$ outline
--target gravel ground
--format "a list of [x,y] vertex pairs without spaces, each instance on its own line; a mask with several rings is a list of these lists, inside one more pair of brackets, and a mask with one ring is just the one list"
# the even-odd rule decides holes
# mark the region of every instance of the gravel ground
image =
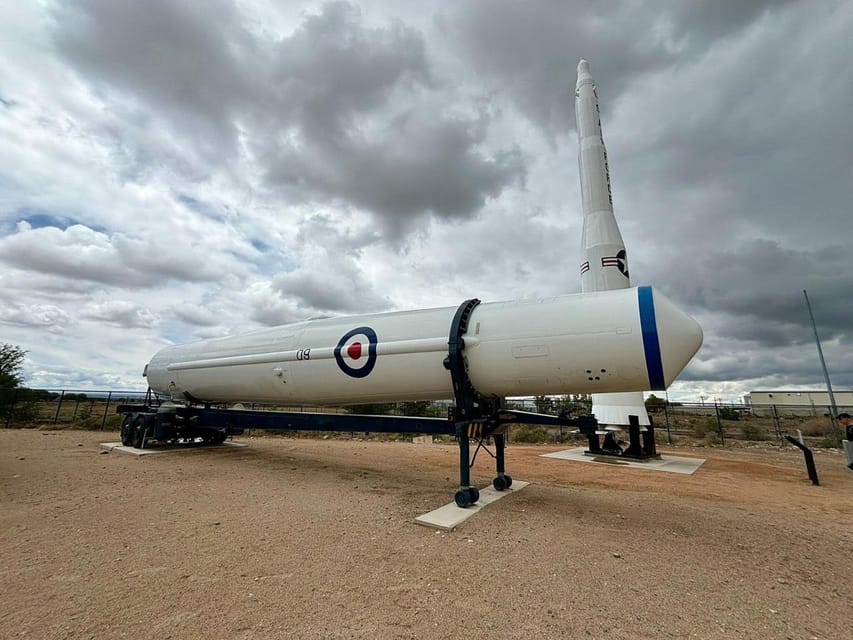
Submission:
[[[0,430],[0,637],[5,638],[611,638],[853,638],[853,478],[839,452],[817,454],[822,487],[810,486],[798,451],[770,446],[733,450],[676,448],[668,452],[709,458],[693,477],[540,458],[559,447],[509,446],[509,473],[534,484],[486,508],[450,534],[419,526],[412,519],[451,500],[457,475],[455,446],[348,440],[242,438],[248,448],[209,448],[143,457],[101,452],[98,442],[116,439],[111,433]],[[472,474],[481,487],[493,477],[489,456],[480,456]]]

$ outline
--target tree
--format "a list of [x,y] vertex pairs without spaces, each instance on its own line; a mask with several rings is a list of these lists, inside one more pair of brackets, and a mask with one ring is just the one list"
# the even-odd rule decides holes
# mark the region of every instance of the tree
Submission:
[[16,345],[5,343],[0,346],[0,388],[17,388],[22,383],[21,367],[27,352]]
[[654,412],[658,411],[663,410],[666,405],[666,399],[657,397],[655,394],[651,394],[645,401],[645,407],[648,412]]
[[396,403],[367,403],[369,404],[352,405],[345,407],[345,408],[348,413],[368,415],[383,415],[390,414],[396,407]]

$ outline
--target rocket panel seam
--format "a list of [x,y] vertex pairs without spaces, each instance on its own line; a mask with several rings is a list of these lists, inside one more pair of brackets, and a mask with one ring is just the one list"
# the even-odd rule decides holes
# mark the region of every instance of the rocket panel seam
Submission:
[[[167,370],[172,371],[233,366],[267,364],[298,361],[334,359],[334,347],[307,347],[303,349],[239,356],[235,356],[180,362],[168,365]],[[447,351],[447,337],[435,338],[381,342],[377,344],[377,355],[409,354]],[[471,347],[477,343],[476,339],[469,339]],[[305,351],[310,351],[310,357],[305,356]]]

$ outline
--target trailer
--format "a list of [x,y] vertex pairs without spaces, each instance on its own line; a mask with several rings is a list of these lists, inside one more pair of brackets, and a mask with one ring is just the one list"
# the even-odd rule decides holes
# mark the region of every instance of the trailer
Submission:
[[[506,432],[512,424],[529,424],[554,427],[573,427],[597,442],[597,422],[593,416],[572,417],[565,413],[553,415],[506,409],[502,400],[474,402],[469,390],[460,390],[458,400],[468,400],[449,408],[447,418],[258,410],[191,403],[184,404],[161,403],[155,394],[149,393],[144,404],[120,404],[115,411],[125,416],[121,427],[121,444],[143,449],[152,441],[193,444],[222,444],[229,436],[242,434],[246,429],[388,433],[449,436],[455,438],[459,447],[459,489],[454,496],[455,503],[462,509],[479,501],[479,489],[470,485],[470,471],[480,450],[485,450],[496,462],[496,475],[492,483],[495,489],[502,491],[512,486],[512,479],[505,469]],[[471,455],[471,442],[477,445]]]

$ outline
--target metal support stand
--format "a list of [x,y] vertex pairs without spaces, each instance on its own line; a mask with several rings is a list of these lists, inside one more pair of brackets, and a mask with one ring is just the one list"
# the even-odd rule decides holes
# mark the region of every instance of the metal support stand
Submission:
[[645,457],[643,449],[640,440],[640,428],[638,415],[629,415],[629,424],[628,428],[629,438],[629,447],[622,452],[622,457],[641,459]]
[[459,488],[454,497],[456,504],[463,509],[479,500],[479,489],[470,486],[470,438],[472,434],[472,426],[479,419],[483,418],[479,395],[471,384],[467,371],[467,363],[463,353],[465,347],[464,338],[473,311],[480,301],[475,298],[463,302],[457,310],[451,325],[448,343],[448,355],[444,361],[445,368],[449,370],[453,386],[455,405],[451,411],[451,418],[454,422],[456,436],[459,446]]
[[[628,430],[629,442],[628,447],[623,450],[613,431],[600,432],[596,430],[580,429],[588,438],[588,448],[584,454],[599,456],[621,457],[641,461],[660,457],[656,450],[656,446],[654,434],[654,429],[650,419],[650,424],[644,432],[639,425],[639,417],[635,415],[629,415],[629,423]],[[599,437],[602,433],[604,437],[603,443],[599,444]]]
[[642,433],[643,446],[643,450],[646,455],[650,457],[659,458],[656,448],[655,434],[653,420],[650,416],[650,423],[646,431]]
[[462,432],[461,425],[457,425],[457,431],[456,435],[459,446],[459,467],[460,479],[459,477],[460,490],[467,491],[470,487],[470,441],[467,434]]
[[804,459],[808,475],[813,485],[818,486],[820,485],[812,451],[809,448],[802,444],[796,439],[789,435],[784,436],[790,443],[803,451]]

